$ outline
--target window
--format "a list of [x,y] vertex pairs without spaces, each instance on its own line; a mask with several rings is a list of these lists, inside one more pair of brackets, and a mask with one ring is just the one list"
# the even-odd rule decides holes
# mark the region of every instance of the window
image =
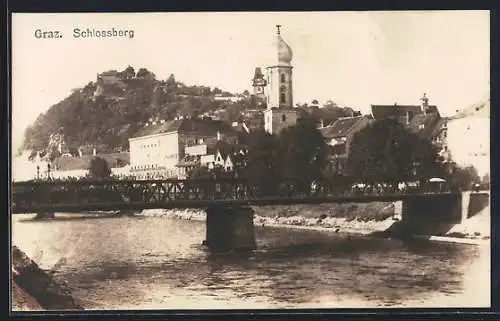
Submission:
[[284,83],[286,79],[285,80],[285,75],[283,72],[281,75],[281,83]]
[[286,98],[285,100],[285,95],[286,94],[282,93],[280,95],[280,104],[285,104]]
[[282,122],[285,122],[286,120],[286,116],[284,113],[282,116]]

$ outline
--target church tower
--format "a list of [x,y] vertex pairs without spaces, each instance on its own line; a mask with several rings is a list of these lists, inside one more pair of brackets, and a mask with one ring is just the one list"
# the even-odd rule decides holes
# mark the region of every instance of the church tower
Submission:
[[264,112],[265,130],[272,134],[279,134],[285,128],[296,125],[297,119],[297,115],[296,111],[293,107],[292,67],[291,62],[293,55],[292,51],[288,44],[283,40],[280,34],[280,25],[277,25],[277,39],[276,43],[277,57],[276,63],[266,68],[267,74],[267,87],[266,91],[267,105],[267,110]]
[[263,74],[260,67],[259,69],[258,66],[255,70],[255,72],[254,76],[252,80],[252,85],[254,89],[254,90],[253,94],[259,99],[263,101],[266,99],[265,90],[267,83]]

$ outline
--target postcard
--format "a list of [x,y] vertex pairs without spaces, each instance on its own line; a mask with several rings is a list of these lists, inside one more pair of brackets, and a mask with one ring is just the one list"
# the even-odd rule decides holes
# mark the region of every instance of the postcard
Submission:
[[226,309],[490,307],[490,11],[334,11],[330,12],[12,13],[12,311]]

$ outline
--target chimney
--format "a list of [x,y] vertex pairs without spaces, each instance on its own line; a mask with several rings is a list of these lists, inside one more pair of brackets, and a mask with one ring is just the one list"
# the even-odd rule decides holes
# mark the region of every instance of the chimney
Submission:
[[217,132],[217,141],[220,141],[221,139],[221,134],[218,130]]
[[428,103],[429,100],[427,96],[426,97],[426,93],[424,93],[422,99],[421,97],[422,105],[422,109],[424,113],[424,115],[427,111],[429,106]]
[[324,126],[324,122],[322,118],[320,121],[319,128],[323,128]]
[[96,156],[96,148],[93,148],[93,156]]
[[80,147],[78,150],[79,157],[81,158],[83,155],[82,149]]

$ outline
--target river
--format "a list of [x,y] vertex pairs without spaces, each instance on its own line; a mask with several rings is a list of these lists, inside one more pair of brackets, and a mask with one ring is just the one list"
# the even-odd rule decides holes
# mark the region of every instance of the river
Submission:
[[47,221],[33,221],[34,215],[13,215],[12,242],[45,269],[53,269],[56,280],[67,284],[86,309],[139,309],[284,308],[419,307],[489,307],[489,262],[488,249],[475,245],[433,242],[422,240],[403,241],[320,231],[295,230],[272,227],[256,227],[257,250],[247,254],[211,254],[200,245],[205,237],[205,222],[183,220],[164,215],[125,217],[103,217],[58,213],[56,219]]

